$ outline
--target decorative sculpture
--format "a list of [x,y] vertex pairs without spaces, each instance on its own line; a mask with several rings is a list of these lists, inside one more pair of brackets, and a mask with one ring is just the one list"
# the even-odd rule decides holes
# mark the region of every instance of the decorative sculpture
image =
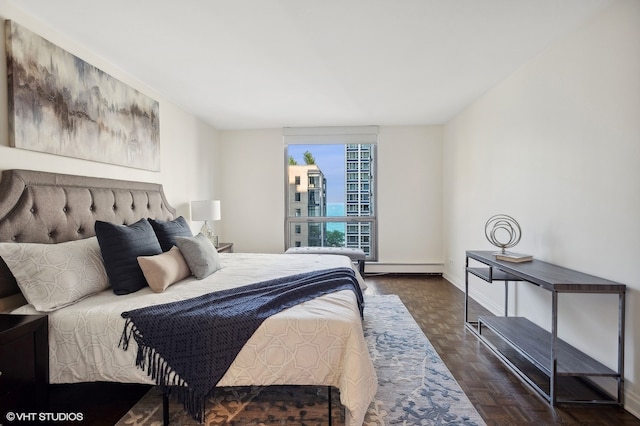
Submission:
[[[493,215],[486,223],[485,228],[485,234],[490,243],[501,249],[501,254],[506,254],[505,249],[513,247],[520,242],[521,234],[521,229],[517,221],[508,215],[502,214]],[[509,239],[504,240],[504,236],[505,232]]]

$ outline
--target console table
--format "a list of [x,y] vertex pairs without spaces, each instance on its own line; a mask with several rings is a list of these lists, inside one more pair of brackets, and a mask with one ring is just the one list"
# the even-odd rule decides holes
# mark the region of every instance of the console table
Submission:
[[[553,405],[563,402],[596,403],[611,403],[623,405],[624,372],[625,285],[537,260],[519,263],[496,260],[494,251],[466,251],[466,259],[464,319],[466,327],[475,333],[502,361]],[[618,294],[618,363],[616,372],[558,338],[558,297],[559,293],[585,293]],[[524,317],[508,317],[508,300],[509,282],[525,282],[539,287],[552,293],[551,320],[551,331],[548,332]],[[489,283],[504,282],[504,316],[481,315],[475,321],[468,318],[469,273]],[[564,376],[585,379],[591,377],[611,377],[617,381],[617,397],[608,399],[560,399],[558,393],[558,378]],[[506,352],[490,341],[483,333],[483,327],[487,328],[549,379],[548,391],[544,389],[519,367]]]

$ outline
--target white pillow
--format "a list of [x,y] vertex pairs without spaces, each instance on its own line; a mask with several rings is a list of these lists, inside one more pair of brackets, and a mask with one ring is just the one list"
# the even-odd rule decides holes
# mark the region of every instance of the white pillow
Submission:
[[56,244],[16,243],[0,243],[0,255],[10,269],[27,301],[39,311],[50,312],[74,303],[87,296],[109,288],[109,284],[102,258],[99,245],[96,236],[86,239]]

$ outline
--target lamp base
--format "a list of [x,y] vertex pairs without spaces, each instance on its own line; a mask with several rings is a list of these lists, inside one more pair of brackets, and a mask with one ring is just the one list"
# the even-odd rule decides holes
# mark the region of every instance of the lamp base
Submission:
[[214,230],[212,226],[206,220],[200,231],[200,233],[201,233],[209,239],[216,248],[219,246],[218,236],[214,234]]

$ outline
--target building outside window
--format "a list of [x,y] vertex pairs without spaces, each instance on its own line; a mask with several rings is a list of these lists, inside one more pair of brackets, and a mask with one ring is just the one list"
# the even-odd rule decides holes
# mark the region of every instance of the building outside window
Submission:
[[[326,195],[324,186],[325,182],[324,176],[317,165],[306,165],[288,164],[288,170],[289,182],[288,186],[289,190],[288,216],[298,218],[321,217],[326,215]],[[291,244],[295,242],[295,246],[321,246],[325,235],[324,228],[316,223],[304,226],[300,223],[295,223],[293,229],[294,237]],[[301,176],[306,176],[306,179],[301,179]]]
[[[377,256],[376,246],[375,185],[375,150],[377,138],[377,126],[368,126],[364,128],[341,128],[285,129],[284,134],[287,184],[286,203],[286,248],[294,246],[338,246],[363,249],[369,260],[375,260]],[[340,134],[341,130],[346,130],[347,134]]]

